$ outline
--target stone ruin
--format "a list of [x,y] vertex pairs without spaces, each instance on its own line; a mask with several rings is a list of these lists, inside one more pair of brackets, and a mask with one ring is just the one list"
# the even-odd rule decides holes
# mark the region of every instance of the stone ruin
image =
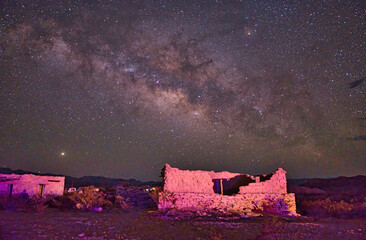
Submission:
[[290,216],[298,216],[296,210],[295,195],[292,193],[287,193],[286,171],[280,168],[273,173],[256,176],[245,174],[224,172],[179,170],[178,168],[173,168],[167,163],[162,170],[163,183],[162,190],[159,194],[158,199],[158,207],[160,211],[177,213],[180,212],[192,212],[201,215],[213,214],[234,215],[239,215],[243,217],[259,216],[268,213],[272,213]]
[[10,196],[16,195],[25,194],[29,196],[38,196],[42,197],[48,195],[56,196],[63,195],[64,191],[65,177],[61,176],[41,176],[30,174],[21,175],[13,174],[0,174],[0,195]]

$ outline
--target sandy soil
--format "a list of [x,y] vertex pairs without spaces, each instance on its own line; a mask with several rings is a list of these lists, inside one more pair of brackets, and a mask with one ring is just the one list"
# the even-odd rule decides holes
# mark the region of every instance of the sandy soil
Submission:
[[67,211],[63,212],[53,209],[48,209],[42,213],[12,212],[0,211],[0,239],[9,240],[15,239],[19,240],[28,239],[149,239],[267,239],[317,239],[321,240],[334,239],[366,239],[366,219],[350,219],[346,220],[336,219],[325,219],[314,221],[305,218],[289,219],[258,218],[254,219],[218,220],[207,218],[184,220],[165,219],[151,211],[133,211],[125,212],[121,211],[103,212],[99,213]]

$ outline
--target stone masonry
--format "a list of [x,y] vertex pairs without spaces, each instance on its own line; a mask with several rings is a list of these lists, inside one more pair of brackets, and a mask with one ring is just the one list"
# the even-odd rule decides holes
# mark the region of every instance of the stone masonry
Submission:
[[253,176],[245,174],[225,172],[199,171],[180,170],[176,168],[172,168],[167,163],[162,170],[163,183],[162,192],[160,192],[158,202],[158,207],[160,211],[165,211],[176,212],[187,211],[206,214],[208,213],[231,214],[238,214],[242,216],[258,216],[266,212],[293,216],[297,216],[295,200],[295,195],[291,193],[287,193],[286,172],[280,168],[274,173],[265,175]]
[[50,195],[54,196],[63,195],[64,191],[65,177],[61,176],[41,176],[30,174],[21,175],[13,174],[0,174],[0,195],[11,196],[21,194],[26,194],[31,197],[32,196],[43,196]]

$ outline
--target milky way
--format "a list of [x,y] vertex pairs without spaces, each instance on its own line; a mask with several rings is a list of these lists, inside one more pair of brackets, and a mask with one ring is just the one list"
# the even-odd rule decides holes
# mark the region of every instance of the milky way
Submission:
[[1,28],[0,35],[1,107],[0,164],[8,167],[73,175],[99,175],[146,180],[157,180],[164,163],[187,169],[226,170],[253,174],[272,171],[279,167],[286,169],[290,177],[321,177],[362,174],[366,172],[366,142],[359,137],[366,134],[366,82],[351,89],[348,84],[366,75],[366,13],[362,1],[310,3],[303,1],[292,2],[228,1],[94,1],[34,1],[26,5],[19,1],[2,1],[1,6]]

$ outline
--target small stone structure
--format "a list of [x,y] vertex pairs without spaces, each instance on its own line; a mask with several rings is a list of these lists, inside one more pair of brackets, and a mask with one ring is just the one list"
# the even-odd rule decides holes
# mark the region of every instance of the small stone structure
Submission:
[[42,197],[48,195],[56,196],[63,195],[64,191],[65,177],[61,176],[41,176],[30,174],[21,175],[13,174],[0,174],[0,195],[10,196],[22,194],[26,194],[31,197],[32,196],[38,196]]
[[275,172],[270,174],[255,176],[237,173],[224,172],[179,170],[179,169],[170,167],[167,163],[162,170],[163,184],[158,200],[158,208],[162,211],[186,211],[205,214],[209,213],[230,214],[238,214],[242,216],[258,216],[266,212],[276,213],[291,216],[297,216],[296,210],[295,195],[292,193],[287,193],[286,171],[280,168]]

